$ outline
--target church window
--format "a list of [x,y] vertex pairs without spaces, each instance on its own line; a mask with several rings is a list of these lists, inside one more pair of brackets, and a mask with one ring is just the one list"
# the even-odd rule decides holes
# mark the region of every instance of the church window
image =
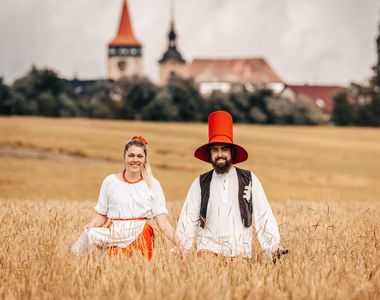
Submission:
[[118,64],[118,69],[121,71],[125,71],[126,69],[127,64],[126,61],[119,61]]
[[114,48],[110,48],[109,51],[109,55],[115,55],[116,54],[116,50]]

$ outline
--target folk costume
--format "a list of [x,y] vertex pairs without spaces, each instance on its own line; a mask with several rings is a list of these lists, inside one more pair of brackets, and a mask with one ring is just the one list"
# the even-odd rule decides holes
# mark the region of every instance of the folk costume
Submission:
[[102,252],[107,251],[111,256],[120,252],[130,255],[134,249],[139,250],[150,259],[152,257],[153,237],[153,230],[151,226],[147,224],[147,219],[163,214],[167,214],[168,212],[163,191],[159,181],[153,178],[151,187],[143,180],[133,183],[124,182],[119,179],[114,174],[106,177],[103,182],[101,187],[97,205],[95,206],[95,210],[100,214],[106,216],[108,220],[104,227],[95,227],[85,230],[72,247],[72,251],[78,255],[87,252],[98,251]]
[[[181,246],[186,249],[190,249],[195,239],[198,253],[207,252],[232,257],[236,256],[251,257],[252,253],[252,236],[253,226],[255,227],[257,236],[261,246],[269,257],[275,246],[280,244],[280,237],[277,223],[260,182],[253,172],[235,167],[231,167],[227,173],[219,174],[213,170],[197,177],[193,182],[189,190],[177,224],[176,233],[181,242]],[[202,161],[211,162],[210,151],[210,145],[217,143],[228,144],[232,146],[232,163],[236,164],[244,161],[249,157],[245,149],[238,145],[233,143],[233,127],[231,115],[224,111],[217,111],[210,114],[208,121],[209,129],[209,142],[196,150],[194,156]]]

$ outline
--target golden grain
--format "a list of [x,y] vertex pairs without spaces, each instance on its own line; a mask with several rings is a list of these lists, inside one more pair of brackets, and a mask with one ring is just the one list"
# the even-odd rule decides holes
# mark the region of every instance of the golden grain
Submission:
[[[192,256],[181,259],[169,253],[170,246],[156,230],[157,240],[154,259],[150,262],[137,255],[129,260],[122,257],[87,255],[76,257],[70,253],[70,246],[78,236],[82,227],[91,216],[93,203],[88,201],[29,201],[25,200],[13,201],[1,200],[1,225],[0,278],[1,282],[0,297],[6,299],[76,298],[139,299],[198,299],[287,298],[308,299],[312,298],[331,299],[374,299],[380,296],[379,246],[377,241],[380,235],[379,226],[380,205],[376,202],[331,202],[327,203],[303,202],[274,203],[273,207],[278,219],[284,243],[290,250],[290,255],[275,265],[269,262],[255,240],[254,245],[255,252],[252,259],[235,259],[209,258],[199,259]],[[175,221],[180,203],[170,202],[171,222]]]
[[171,223],[175,224],[188,187],[196,175],[210,167],[192,158],[193,149],[207,141],[207,128],[206,124],[171,124],[73,119],[16,118],[0,118],[0,299],[260,299],[380,299],[380,220],[380,187],[378,183],[380,176],[380,131],[376,129],[317,127],[256,126],[240,125],[235,127],[236,142],[246,147],[252,157],[241,167],[252,168],[263,182],[279,224],[284,245],[291,250],[289,255],[275,265],[269,262],[255,240],[253,259],[196,258],[192,256],[181,259],[169,253],[170,245],[158,232],[154,259],[150,263],[137,254],[130,259],[95,255],[73,256],[70,251],[71,245],[78,237],[84,224],[91,218],[101,180],[110,173],[121,170],[120,153],[125,141],[134,134],[141,134],[150,141],[154,172],[164,187],[167,196]]

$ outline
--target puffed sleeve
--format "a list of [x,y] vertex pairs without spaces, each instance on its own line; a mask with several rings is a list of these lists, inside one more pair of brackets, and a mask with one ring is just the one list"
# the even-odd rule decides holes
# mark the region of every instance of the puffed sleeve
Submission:
[[103,180],[100,190],[97,204],[95,207],[95,209],[99,214],[104,215],[106,216],[108,212],[109,206],[109,193],[108,195],[109,186],[110,182],[108,177]]
[[261,246],[268,256],[270,256],[274,246],[280,244],[280,236],[278,226],[275,218],[266,196],[262,186],[260,182],[256,176],[252,172],[253,186],[253,211],[256,231],[259,242]]
[[200,215],[201,195],[201,190],[198,176],[193,182],[189,190],[184,204],[180,214],[176,229],[176,234],[178,237],[182,246],[186,249],[190,249],[192,246],[197,228],[198,228]]
[[163,190],[158,180],[154,179],[153,181],[152,194],[153,199],[152,204],[152,216],[155,217],[161,214],[168,214],[168,211],[166,205],[166,201]]

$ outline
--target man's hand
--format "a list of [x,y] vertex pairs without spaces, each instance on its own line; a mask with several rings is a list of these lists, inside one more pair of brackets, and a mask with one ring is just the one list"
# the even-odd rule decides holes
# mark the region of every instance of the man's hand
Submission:
[[288,254],[288,249],[286,249],[280,246],[276,247],[276,250],[272,251],[272,260],[274,264],[281,258],[281,256]]

